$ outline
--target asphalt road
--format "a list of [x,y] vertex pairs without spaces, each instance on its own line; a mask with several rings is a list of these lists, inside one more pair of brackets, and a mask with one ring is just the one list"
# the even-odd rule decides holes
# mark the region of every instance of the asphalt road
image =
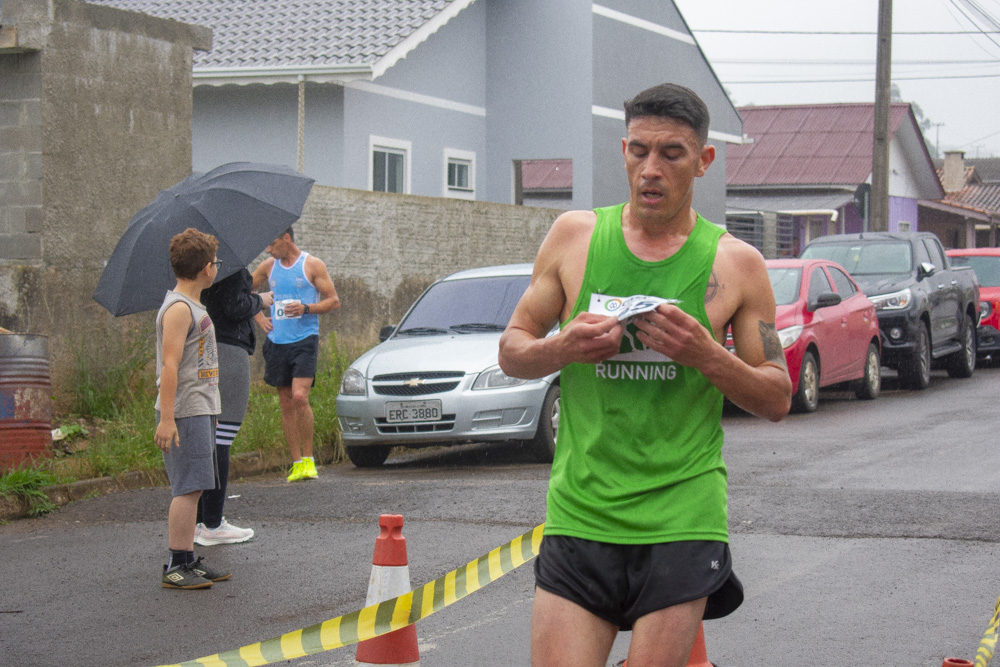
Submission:
[[[946,656],[973,659],[1000,592],[996,515],[1000,482],[993,454],[997,445],[996,401],[1000,369],[986,368],[968,380],[951,380],[938,371],[926,392],[900,391],[890,378],[880,399],[862,403],[846,393],[823,395],[818,412],[772,424],[735,411],[724,416],[730,477],[730,522],[735,566],[746,588],[746,602],[733,616],[705,623],[708,658],[721,667],[840,667],[856,664],[939,667]],[[411,583],[416,586],[440,576],[543,522],[548,468],[514,445],[470,445],[455,449],[415,451],[391,458],[382,470],[326,467],[316,482],[286,484],[280,475],[230,484],[227,518],[259,532],[249,544],[201,548],[198,554],[235,572],[234,578],[206,591],[173,591],[160,588],[169,492],[163,488],[132,491],[73,503],[42,519],[14,521],[0,527],[0,666],[125,666],[181,662],[262,641],[363,607],[380,513],[404,515]],[[425,667],[467,665],[506,667],[529,665],[528,637],[533,581],[530,563],[417,624],[421,661]],[[295,665],[352,666],[354,649],[342,648],[293,661]],[[629,634],[621,634],[609,665],[625,657]]]

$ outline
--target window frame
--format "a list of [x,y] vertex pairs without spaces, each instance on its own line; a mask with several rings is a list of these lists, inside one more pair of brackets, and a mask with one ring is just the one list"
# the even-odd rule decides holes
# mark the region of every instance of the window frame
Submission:
[[[442,192],[444,197],[471,200],[476,200],[476,152],[445,147],[442,152],[443,156]],[[453,163],[464,163],[468,168],[468,187],[451,186],[449,182],[449,166]]]
[[[374,187],[374,160],[376,152],[403,155],[403,191],[398,194],[411,194],[412,152],[412,142],[405,140],[369,135],[367,187],[371,191],[376,191]],[[389,192],[388,190],[377,192]]]

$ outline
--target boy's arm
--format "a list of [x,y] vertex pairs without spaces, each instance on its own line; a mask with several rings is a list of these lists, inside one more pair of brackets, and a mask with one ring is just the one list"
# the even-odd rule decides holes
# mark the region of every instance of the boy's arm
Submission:
[[176,303],[167,309],[162,318],[163,335],[162,346],[162,365],[160,377],[160,420],[155,432],[154,441],[163,452],[168,452],[171,445],[176,442],[177,448],[181,445],[174,417],[179,365],[183,355],[184,344],[193,321],[190,309],[185,303]]

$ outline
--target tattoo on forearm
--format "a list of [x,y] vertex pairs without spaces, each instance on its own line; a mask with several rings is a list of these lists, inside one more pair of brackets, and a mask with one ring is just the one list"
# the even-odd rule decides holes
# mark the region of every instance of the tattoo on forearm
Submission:
[[710,274],[706,290],[705,299],[705,303],[707,304],[715,298],[721,288],[714,270]]
[[782,367],[786,367],[786,360],[781,343],[776,331],[775,324],[770,324],[763,321],[759,321],[759,330],[761,335],[765,358],[770,361],[780,364]]

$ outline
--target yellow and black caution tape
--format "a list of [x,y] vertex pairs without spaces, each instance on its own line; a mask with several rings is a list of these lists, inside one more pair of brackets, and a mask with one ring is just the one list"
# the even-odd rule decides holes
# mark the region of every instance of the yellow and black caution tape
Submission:
[[528,532],[453,571],[403,595],[321,623],[254,644],[174,665],[160,667],[253,667],[301,657],[346,646],[400,629],[427,617],[478,590],[535,557],[542,539],[544,523]]
[[998,598],[995,608],[993,616],[988,627],[985,632],[977,651],[975,662],[975,667],[987,667],[992,658],[998,639],[998,626],[1000,626],[1000,598]]

